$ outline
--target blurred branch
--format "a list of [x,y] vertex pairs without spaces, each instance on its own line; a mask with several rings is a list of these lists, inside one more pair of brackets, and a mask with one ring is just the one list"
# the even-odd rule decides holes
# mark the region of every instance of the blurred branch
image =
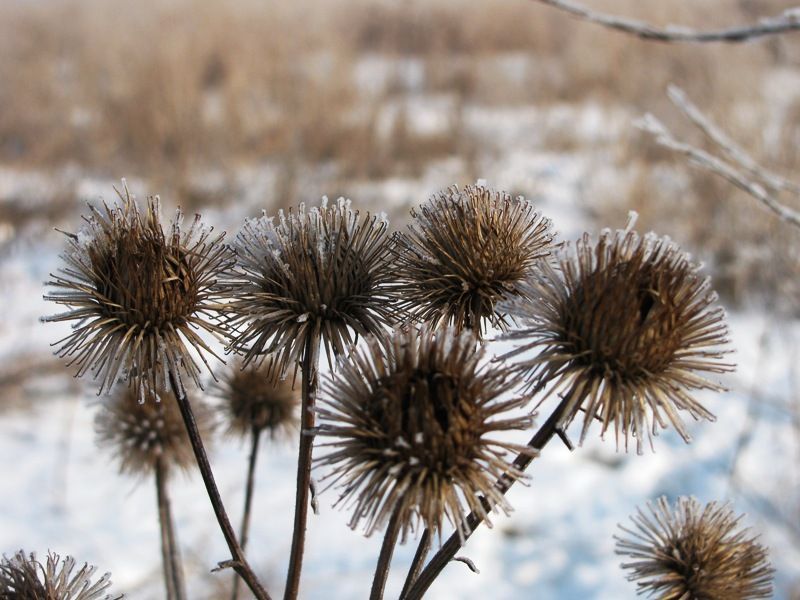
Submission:
[[800,30],[800,7],[789,9],[774,17],[762,18],[757,23],[716,30],[700,31],[682,26],[670,25],[660,28],[642,21],[595,11],[570,0],[532,0],[570,14],[580,19],[647,40],[672,43],[677,42],[702,43],[707,42],[720,42],[735,43],[757,38]]
[[800,227],[800,212],[781,202],[778,198],[779,192],[788,192],[800,197],[800,185],[785,179],[761,166],[714,124],[691,102],[683,91],[676,87],[670,86],[668,93],[670,99],[694,125],[698,127],[721,151],[727,160],[679,140],[671,133],[663,123],[651,114],[647,114],[636,123],[638,127],[654,136],[657,143],[686,156],[692,164],[721,176],[732,184],[755,198],[784,221],[796,227]]

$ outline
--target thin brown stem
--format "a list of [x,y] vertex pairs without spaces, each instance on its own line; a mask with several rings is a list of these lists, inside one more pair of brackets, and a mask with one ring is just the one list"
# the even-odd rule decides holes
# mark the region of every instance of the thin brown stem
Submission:
[[401,592],[400,598],[404,598],[417,578],[418,578],[431,547],[431,539],[430,530],[426,528],[423,532],[418,546],[414,556]]
[[[251,508],[255,484],[255,467],[257,460],[257,455],[261,433],[261,429],[257,427],[253,427],[251,434],[251,450],[249,458],[244,507],[239,538],[241,547],[244,552],[248,539]],[[239,594],[240,582],[240,577],[234,577],[231,600],[237,600]]]
[[379,556],[374,577],[370,595],[370,600],[382,600],[386,583],[391,565],[391,561],[396,544],[400,527],[400,507],[398,507],[392,515],[388,524]]
[[230,522],[216,484],[189,400],[176,380],[174,375],[170,370],[169,375],[169,381],[182,415],[198,466],[217,520],[231,554],[232,560],[223,562],[220,566],[230,566],[240,575],[258,600],[270,600],[270,596],[264,588],[248,563],[240,546]]
[[284,600],[295,600],[298,596],[304,549],[310,490],[313,437],[312,431],[315,424],[315,415],[314,411],[318,380],[319,335],[315,331],[307,337],[302,366],[302,398],[301,431],[298,461],[294,527]]
[[181,563],[172,518],[170,502],[166,486],[167,468],[162,459],[158,459],[155,466],[155,476],[161,539],[162,562],[164,573],[164,581],[168,600],[185,600],[186,596],[184,587]]
[[[484,520],[484,516],[472,511],[466,519],[466,526],[463,538],[459,537],[458,532],[452,534],[423,570],[403,600],[420,600],[433,582],[471,535]],[[538,451],[542,450],[557,433],[558,427],[569,400],[565,397],[528,443],[528,447]],[[525,471],[537,455],[529,452],[521,452],[513,462],[513,467],[520,472]],[[498,479],[495,486],[503,496],[512,486],[519,479],[507,473]],[[483,499],[484,509],[484,514],[488,513],[493,507],[488,500]]]

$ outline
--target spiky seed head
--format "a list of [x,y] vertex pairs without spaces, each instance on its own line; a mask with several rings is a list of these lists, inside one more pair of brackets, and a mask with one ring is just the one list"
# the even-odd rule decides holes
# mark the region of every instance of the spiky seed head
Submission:
[[135,383],[139,397],[165,389],[171,375],[181,387],[181,374],[188,375],[198,386],[200,369],[192,353],[212,352],[196,329],[221,335],[224,331],[211,321],[219,308],[215,291],[217,275],[232,264],[231,254],[221,243],[223,235],[212,237],[212,231],[202,226],[198,214],[187,230],[183,228],[180,210],[166,233],[160,223],[160,203],[158,197],[147,199],[145,213],[140,212],[135,199],[125,186],[117,206],[104,205],[102,211],[93,207],[84,227],[77,235],[68,234],[68,249],[62,256],[66,265],[53,274],[48,284],[54,290],[44,298],[71,308],[44,321],[74,321],[72,333],[58,342],[58,354],[77,366],[77,377],[89,372],[100,381],[100,392],[108,391],[121,376]]
[[534,349],[538,354],[520,361],[517,368],[527,375],[530,385],[537,390],[552,382],[551,393],[562,393],[568,403],[561,423],[566,426],[581,410],[585,412],[581,442],[593,420],[601,421],[603,435],[612,424],[618,444],[621,435],[627,448],[629,434],[636,438],[639,453],[645,439],[671,424],[687,442],[690,437],[677,411],[687,411],[693,418],[713,420],[713,415],[689,394],[698,389],[723,390],[721,386],[705,378],[700,373],[722,373],[734,367],[723,362],[727,332],[723,310],[715,306],[716,296],[691,260],[668,239],[626,230],[603,233],[595,244],[586,234],[574,247],[567,247],[558,255],[559,271],[546,264],[528,286],[527,294],[533,301],[511,301],[506,307],[524,326],[507,337],[525,341],[510,357]]
[[[187,471],[196,466],[193,451],[180,410],[176,402],[162,400],[154,394],[146,396],[142,403],[131,387],[119,386],[114,394],[101,405],[95,419],[95,427],[98,444],[109,449],[120,463],[120,473],[145,476],[153,473],[159,460],[170,472],[176,467]],[[194,415],[201,437],[207,443],[214,430],[213,414],[206,404],[196,398],[191,402]]]
[[532,273],[537,263],[549,254],[553,238],[550,221],[534,210],[534,206],[520,197],[515,199],[505,192],[494,192],[482,186],[467,186],[463,190],[454,186],[434,196],[417,211],[412,211],[413,222],[409,226],[408,233],[398,235],[394,265],[400,307],[416,316],[418,320],[432,324],[447,323],[459,329],[473,329],[479,336],[487,324],[503,329],[507,328],[507,314],[498,308],[498,302],[504,298],[525,293],[522,284]]
[[215,392],[222,402],[221,411],[231,433],[242,436],[250,435],[254,431],[266,431],[273,437],[296,430],[298,422],[299,391],[293,387],[289,380],[275,381],[268,375],[274,371],[271,358],[267,358],[262,364],[245,366],[238,360],[220,380]]
[[619,526],[626,536],[615,537],[617,554],[630,556],[634,562],[623,563],[621,567],[630,571],[629,580],[637,582],[637,592],[664,600],[746,600],[771,597],[773,570],[770,566],[767,552],[748,531],[739,527],[742,516],[736,517],[730,507],[712,502],[704,506],[692,498],[680,497],[672,509],[664,496],[654,505],[648,504],[649,515],[639,509],[631,519],[635,529]]
[[463,536],[465,525],[465,507],[485,516],[484,497],[507,512],[511,507],[493,485],[503,473],[519,476],[506,459],[508,451],[518,452],[522,448],[491,436],[508,430],[529,428],[531,417],[510,412],[525,406],[527,398],[508,395],[516,383],[508,371],[496,363],[487,366],[477,340],[471,332],[458,333],[452,327],[435,331],[428,328],[397,333],[386,343],[374,338],[340,364],[340,373],[325,384],[320,409],[319,435],[333,437],[328,452],[318,463],[332,468],[326,477],[343,488],[339,502],[354,507],[350,525],[354,529],[363,521],[366,536],[383,526],[390,516],[397,511],[403,539],[420,524],[439,534],[446,518]]
[[111,584],[110,573],[106,573],[96,581],[92,581],[96,568],[85,563],[77,572],[73,574],[76,563],[72,557],[68,556],[62,560],[58,554],[48,553],[46,563],[42,564],[33,553],[27,554],[20,549],[12,558],[3,557],[0,561],[0,600],[119,600],[123,595],[113,596],[107,593]]
[[386,220],[367,214],[363,216],[351,208],[350,201],[341,198],[330,206],[325,198],[321,206],[308,209],[302,203],[297,210],[281,211],[277,221],[267,215],[247,221],[235,241],[239,273],[229,279],[232,302],[227,306],[232,315],[231,326],[239,330],[230,347],[244,356],[246,364],[274,352],[273,378],[277,379],[301,361],[309,340],[321,338],[330,364],[332,355],[340,354],[358,335],[381,334],[395,314],[385,290],[390,277],[387,261],[389,250]]

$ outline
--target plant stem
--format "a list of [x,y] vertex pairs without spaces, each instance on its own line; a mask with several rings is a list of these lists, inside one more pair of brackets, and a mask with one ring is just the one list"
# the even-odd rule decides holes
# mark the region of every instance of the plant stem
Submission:
[[200,470],[207,492],[221,530],[230,551],[232,560],[220,565],[232,567],[246,583],[258,600],[272,600],[260,582],[247,561],[237,539],[220,496],[188,398],[176,381],[174,375],[170,369],[169,376],[169,381],[182,415],[198,466]]
[[162,561],[166,591],[168,600],[185,600],[186,596],[184,587],[181,563],[172,518],[170,502],[166,487],[167,469],[162,458],[156,460],[155,475],[161,539]]
[[376,568],[370,595],[370,600],[382,600],[385,586],[390,569],[392,556],[395,548],[400,527],[400,522],[399,518],[400,510],[399,506],[392,515],[388,524],[379,556]]
[[431,537],[429,529],[426,528],[423,532],[418,547],[414,556],[401,592],[400,597],[404,599],[411,587],[418,577],[431,547]]
[[307,337],[302,366],[302,387],[301,432],[299,448],[295,510],[294,527],[284,600],[295,600],[298,595],[305,541],[307,516],[308,513],[313,439],[312,431],[315,423],[315,415],[314,411],[318,381],[319,334],[316,330]]
[[[261,433],[261,429],[257,427],[253,427],[251,433],[251,450],[249,458],[247,480],[246,484],[244,508],[239,537],[242,550],[245,550],[248,539],[250,516],[255,484],[255,467],[257,460],[257,455]],[[239,592],[240,583],[240,579],[238,576],[234,578],[231,600],[237,600]]]
[[[423,570],[403,600],[419,600],[426,592],[436,578],[464,544],[471,535],[483,521],[484,517],[472,511],[467,518],[464,539],[460,538],[457,532],[452,534]],[[559,423],[568,404],[567,398],[564,398],[528,443],[528,447],[538,451],[543,449],[557,432]],[[521,472],[525,471],[534,459],[536,455],[529,453],[521,452],[514,461],[512,466]],[[494,486],[504,495],[518,479],[506,473],[498,479]],[[482,499],[487,514],[493,507],[488,500]]]

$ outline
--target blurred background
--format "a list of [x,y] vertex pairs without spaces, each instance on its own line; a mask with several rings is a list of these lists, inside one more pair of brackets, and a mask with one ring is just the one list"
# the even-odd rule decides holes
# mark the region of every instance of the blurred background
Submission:
[[[327,197],[347,196],[363,210],[388,213],[392,229],[404,228],[411,208],[446,186],[485,180],[490,186],[534,200],[565,240],[606,227],[624,227],[629,209],[640,212],[639,228],[671,236],[703,263],[730,314],[739,371],[723,381],[733,392],[706,398],[719,421],[694,428],[695,444],[686,447],[672,434],[657,440],[657,453],[638,456],[615,452],[614,441],[593,440],[574,453],[553,447],[532,470],[532,485],[510,494],[517,513],[478,533],[464,552],[482,569],[479,576],[454,563],[430,593],[434,598],[633,598],[636,586],[626,581],[610,537],[636,506],[661,494],[729,500],[773,551],[777,598],[800,598],[800,234],[727,184],[688,165],[632,126],[635,119],[651,111],[682,135],[703,143],[665,98],[666,85],[675,83],[762,163],[791,178],[800,164],[800,37],[789,35],[738,45],[666,45],[644,42],[580,22],[530,0],[294,0],[141,0],[0,0],[0,271],[3,314],[0,324],[0,479],[0,553],[53,549],[114,572],[115,588],[133,598],[162,597],[154,494],[149,485],[116,477],[116,465],[93,445],[94,385],[74,379],[48,347],[68,330],[37,321],[58,309],[42,301],[42,282],[58,267],[64,239],[54,228],[76,231],[88,203],[113,202],[122,177],[139,198],[159,193],[168,213],[177,205],[234,236],[245,217]],[[328,507],[337,495],[330,492],[311,528],[304,592],[310,598],[365,597],[380,542],[346,530],[346,515]],[[294,460],[292,443],[266,449],[255,509],[252,553],[271,590],[281,588],[291,520]],[[175,481],[175,510],[193,598],[222,598],[230,577],[206,575],[209,566],[227,556],[196,477]],[[795,3],[781,0],[593,0],[591,7],[656,22],[718,28],[775,15]],[[239,514],[246,447],[220,439],[214,460],[231,513]],[[414,544],[401,548],[386,596],[399,590]]]

